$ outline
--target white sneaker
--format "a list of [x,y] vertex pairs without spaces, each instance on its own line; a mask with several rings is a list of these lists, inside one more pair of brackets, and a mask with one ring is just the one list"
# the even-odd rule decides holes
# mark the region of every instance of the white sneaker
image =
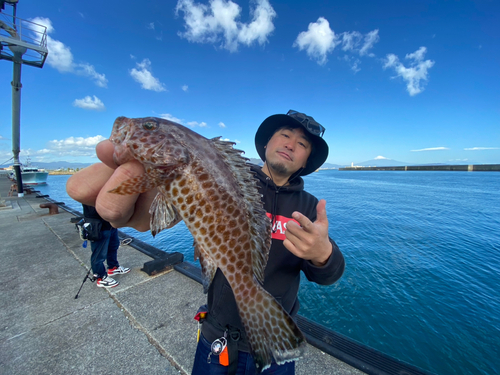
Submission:
[[115,287],[120,284],[118,282],[112,278],[105,275],[102,278],[98,278],[96,283],[98,287],[111,288]]
[[111,269],[108,269],[107,272],[108,276],[111,276],[125,274],[129,272],[130,272],[130,268],[125,268],[121,266],[117,267],[115,267]]

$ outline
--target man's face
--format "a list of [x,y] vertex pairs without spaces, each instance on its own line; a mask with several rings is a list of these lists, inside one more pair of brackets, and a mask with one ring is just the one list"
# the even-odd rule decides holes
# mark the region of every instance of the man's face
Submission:
[[300,169],[305,167],[313,146],[305,135],[303,128],[288,129],[284,128],[277,131],[270,139],[266,147],[266,164],[275,172],[284,176],[290,176]]

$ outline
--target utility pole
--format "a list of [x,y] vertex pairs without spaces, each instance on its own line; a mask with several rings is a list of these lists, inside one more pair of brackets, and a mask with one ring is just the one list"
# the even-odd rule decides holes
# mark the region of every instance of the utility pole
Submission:
[[[0,0],[0,59],[13,61],[12,99],[12,141],[13,163],[18,189],[18,197],[24,196],[22,177],[21,165],[19,157],[20,149],[20,126],[21,82],[21,70],[22,64],[24,64],[42,68],[48,54],[47,45],[47,38],[46,27],[17,17],[17,4],[19,0]],[[12,16],[8,16],[4,11],[6,4],[13,7],[13,12]]]

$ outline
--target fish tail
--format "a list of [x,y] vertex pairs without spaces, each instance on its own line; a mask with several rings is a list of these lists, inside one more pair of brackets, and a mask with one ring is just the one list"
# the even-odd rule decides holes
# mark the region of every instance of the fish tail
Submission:
[[271,365],[272,357],[279,364],[299,359],[303,354],[306,344],[304,336],[292,318],[274,298],[257,283],[254,298],[248,298],[239,304],[240,311],[249,344],[251,348],[257,370],[260,373]]

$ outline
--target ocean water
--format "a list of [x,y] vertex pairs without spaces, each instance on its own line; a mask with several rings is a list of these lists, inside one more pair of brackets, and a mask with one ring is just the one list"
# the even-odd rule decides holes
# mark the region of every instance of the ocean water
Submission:
[[[338,244],[346,259],[346,270],[341,280],[332,286],[320,286],[307,282],[304,277],[300,288],[301,314],[337,332],[401,360],[440,375],[457,374],[500,374],[500,172],[446,172],[344,171],[324,170],[306,177],[306,189],[317,197],[326,199],[330,235]],[[127,229],[127,233],[166,251],[183,252],[187,261],[193,262],[192,238],[182,222],[175,227],[162,232],[154,240],[150,234]],[[49,176],[48,185],[38,190],[80,211],[82,206],[68,198],[64,188],[68,176]]]

